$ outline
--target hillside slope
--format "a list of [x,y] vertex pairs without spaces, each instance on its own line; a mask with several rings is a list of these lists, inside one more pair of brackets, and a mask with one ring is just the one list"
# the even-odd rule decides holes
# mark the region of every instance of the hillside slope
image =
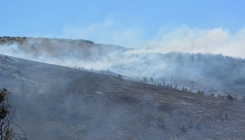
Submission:
[[245,96],[245,60],[240,58],[234,58],[226,56],[209,54],[196,54],[180,53],[176,52],[163,54],[159,52],[154,52],[150,49],[129,49],[113,45],[94,44],[92,41],[82,40],[56,39],[40,38],[2,37],[0,39],[0,50],[1,54],[47,63],[82,69],[105,70],[109,70],[142,81],[143,77],[153,78],[155,82],[149,82],[152,84],[161,83],[167,85],[177,86],[179,89],[186,88],[193,91],[201,90],[205,92],[205,94],[224,95],[231,94],[231,95],[240,97]]
[[47,64],[0,55],[0,78],[1,80],[0,87],[4,87],[11,91],[11,102],[15,107],[19,125],[23,127],[27,134],[29,139],[41,140],[80,139],[165,139],[179,139],[183,140],[192,139],[243,139],[245,136],[245,110],[244,103],[209,96],[205,96],[157,86],[127,80],[112,76]]

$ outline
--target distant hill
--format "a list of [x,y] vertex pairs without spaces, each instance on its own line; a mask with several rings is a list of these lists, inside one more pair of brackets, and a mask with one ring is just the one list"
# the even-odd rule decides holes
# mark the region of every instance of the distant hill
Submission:
[[207,139],[243,139],[245,136],[245,110],[244,103],[216,97],[202,95],[154,85],[122,79],[120,77],[97,73],[60,66],[41,63],[2,55],[0,55],[0,88],[6,87],[11,93],[10,98],[11,104],[15,107],[17,119],[17,123],[26,131],[28,139],[43,140],[78,139],[143,139],[181,139],[185,140],[190,139],[200,140]]
[[138,81],[143,81],[143,77],[147,77],[149,80],[152,76],[153,81],[147,83],[155,84],[162,83],[160,84],[176,86],[180,89],[185,88],[192,91],[203,90],[205,94],[225,95],[229,94],[240,97],[245,96],[245,60],[240,58],[234,58],[226,56],[210,54],[193,54],[173,52],[164,54],[160,53],[157,53],[142,49],[129,49],[114,45],[109,45],[97,44],[91,41],[85,40],[54,39],[44,38],[32,38],[10,37],[0,37],[0,53],[21,58],[52,64],[60,65],[80,69],[94,70],[103,72],[104,70],[121,74],[133,78]]
[[[85,40],[57,39],[42,38],[10,37],[0,37],[0,45],[2,46],[0,49],[2,53],[19,57],[32,60],[61,65],[71,66],[73,67],[77,65],[81,65],[86,62],[95,63],[104,59],[105,59],[111,55],[119,55],[128,49],[119,46],[111,45],[94,44],[92,41]],[[92,69],[92,66],[87,67]]]

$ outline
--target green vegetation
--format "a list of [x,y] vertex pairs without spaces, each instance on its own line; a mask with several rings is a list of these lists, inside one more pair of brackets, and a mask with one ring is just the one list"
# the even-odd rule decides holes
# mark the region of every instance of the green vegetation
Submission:
[[[205,95],[204,91],[200,90],[198,90],[195,92],[192,91],[192,90],[185,87],[182,87],[182,89],[178,89],[178,86],[176,85],[173,86],[172,84],[164,84],[164,80],[163,79],[163,83],[154,81],[153,77],[148,78],[144,76],[143,77],[142,82],[147,83],[153,84],[157,86],[161,86],[162,87],[171,89],[180,90],[184,92],[193,93],[193,94],[195,93],[201,95]],[[218,95],[216,97],[215,94],[213,93],[211,94],[209,94],[209,96],[221,98],[224,99],[228,99],[234,101],[240,101],[245,103],[245,96],[243,97],[241,98],[243,99],[238,99],[238,97],[235,97],[229,94],[227,95],[216,94]],[[119,74],[118,77],[119,78],[120,78]]]
[[230,100],[234,100],[233,96],[232,96],[229,94],[225,97]]
[[183,87],[182,90],[183,91],[188,92],[188,89]]
[[204,95],[204,92],[200,90],[199,90],[195,93],[198,94]]

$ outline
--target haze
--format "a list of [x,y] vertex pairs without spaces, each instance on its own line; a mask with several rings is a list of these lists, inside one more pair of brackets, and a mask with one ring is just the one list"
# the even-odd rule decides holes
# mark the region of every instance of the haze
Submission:
[[38,0],[30,1],[26,0],[20,1],[5,1],[1,1],[0,12],[2,13],[0,25],[0,36],[16,36],[39,37],[60,38],[83,39],[92,40],[96,43],[107,44],[114,44],[129,48],[150,48],[157,52],[164,53],[174,51],[196,53],[200,52],[205,53],[212,53],[244,58],[244,51],[237,51],[244,49],[244,25],[245,21],[244,16],[245,11],[243,6],[245,2],[240,0],[235,2],[219,0],[215,1],[208,0],[204,1],[196,1],[192,0],[184,1],[180,1],[176,0],[172,1],[164,0],[165,1],[155,0],[146,2],[138,1],[102,1],[98,0],[86,1],[77,1],[79,0],[69,1],[66,0],[62,1],[36,1]]

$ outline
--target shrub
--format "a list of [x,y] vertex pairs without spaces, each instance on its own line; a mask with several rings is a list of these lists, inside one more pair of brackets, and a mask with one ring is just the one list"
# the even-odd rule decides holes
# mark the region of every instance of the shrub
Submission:
[[225,97],[230,100],[234,100],[234,98],[229,94]]
[[147,77],[143,77],[143,82],[147,83],[148,82],[148,78]]
[[157,86],[162,86],[161,83],[157,83]]
[[183,91],[188,92],[188,89],[183,87],[182,90]]
[[181,130],[182,132],[186,132],[187,130],[187,128],[185,124],[183,123],[179,126],[181,126]]
[[154,81],[152,77],[150,77],[150,82],[154,82]]
[[199,94],[204,95],[204,92],[200,90],[199,90],[195,93]]
[[122,77],[119,73],[118,75],[118,78],[121,79],[122,79]]

